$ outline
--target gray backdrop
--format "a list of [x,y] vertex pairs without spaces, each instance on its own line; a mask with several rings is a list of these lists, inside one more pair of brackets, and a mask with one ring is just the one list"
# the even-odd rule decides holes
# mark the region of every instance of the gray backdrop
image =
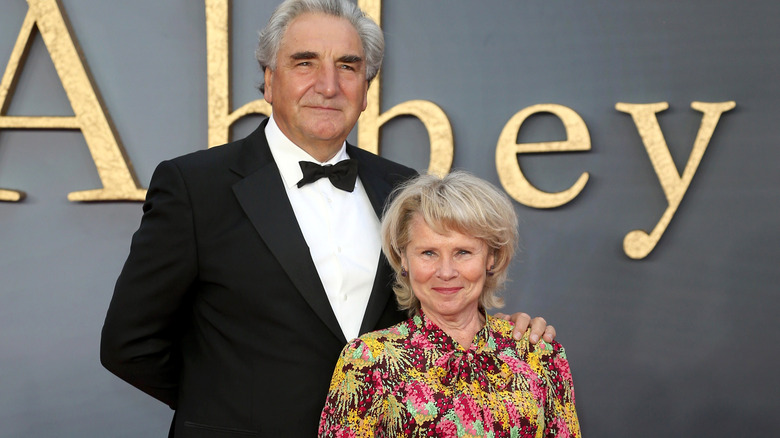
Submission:
[[[584,191],[570,204],[553,210],[537,210],[516,204],[521,219],[522,251],[512,269],[507,308],[545,316],[557,329],[573,368],[578,412],[586,437],[695,437],[774,436],[780,428],[777,319],[780,248],[780,152],[778,142],[780,3],[774,1],[498,0],[481,1],[385,0],[382,12],[388,50],[383,75],[383,109],[411,99],[431,100],[441,106],[452,122],[456,147],[454,164],[498,184],[494,155],[499,132],[514,113],[536,103],[556,103],[575,109],[590,129],[592,151],[522,157],[523,170],[537,187],[553,192],[569,187],[584,170],[592,175]],[[98,358],[99,333],[112,290],[141,216],[141,203],[70,203],[67,192],[101,187],[82,135],[78,131],[10,130],[0,131],[0,187],[24,190],[29,197],[22,203],[0,203],[0,437],[115,437],[166,436],[172,411],[101,369]],[[62,6],[140,181],[146,186],[158,161],[207,146],[205,4],[196,0],[137,1],[61,0]],[[709,102],[736,100],[737,108],[723,115],[685,198],[656,249],[645,260],[631,260],[622,251],[622,238],[633,229],[651,230],[668,204],[630,116],[614,110],[615,102],[644,103],[667,101],[671,107],[658,118],[679,170],[687,161],[702,115],[689,107],[694,100]],[[34,43],[8,112],[12,115],[69,115],[72,111],[39,35]],[[254,87],[260,77],[252,56],[257,32],[277,2],[238,0],[232,6],[233,108],[260,96]],[[382,130],[383,155],[420,169],[427,167],[427,133],[416,119],[394,119]],[[28,5],[22,0],[3,0],[0,10],[0,66],[5,67]],[[554,117],[537,116],[524,124],[520,141],[562,140],[563,128]],[[255,127],[258,117],[249,117],[234,127],[236,137]]]

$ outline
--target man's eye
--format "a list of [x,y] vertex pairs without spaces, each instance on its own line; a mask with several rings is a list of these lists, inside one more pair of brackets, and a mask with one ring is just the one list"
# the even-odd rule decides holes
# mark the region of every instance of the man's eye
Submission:
[[353,66],[346,64],[344,64],[340,66],[340,68],[346,70],[353,71],[355,70]]

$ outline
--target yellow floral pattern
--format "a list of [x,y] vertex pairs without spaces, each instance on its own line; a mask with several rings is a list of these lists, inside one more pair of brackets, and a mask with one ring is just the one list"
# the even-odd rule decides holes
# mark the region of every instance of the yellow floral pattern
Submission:
[[469,349],[463,348],[422,313],[390,328],[366,334],[353,341],[344,348],[335,369],[319,429],[319,437],[347,438],[370,437],[581,437],[576,411],[572,378],[565,352],[560,344],[541,341],[535,346],[528,341],[528,331],[519,342],[511,337],[512,323],[487,316],[484,328],[478,333]]

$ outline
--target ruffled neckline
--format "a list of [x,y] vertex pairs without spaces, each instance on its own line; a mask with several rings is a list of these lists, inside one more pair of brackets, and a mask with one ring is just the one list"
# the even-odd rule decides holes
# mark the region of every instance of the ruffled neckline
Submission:
[[421,348],[437,350],[438,356],[428,371],[445,386],[450,386],[460,381],[470,385],[476,381],[485,389],[504,387],[509,381],[511,375],[498,357],[494,331],[492,325],[493,318],[481,311],[484,317],[485,323],[475,336],[470,347],[465,349],[420,310],[410,321],[415,325],[416,331],[422,335],[427,342],[416,342]]

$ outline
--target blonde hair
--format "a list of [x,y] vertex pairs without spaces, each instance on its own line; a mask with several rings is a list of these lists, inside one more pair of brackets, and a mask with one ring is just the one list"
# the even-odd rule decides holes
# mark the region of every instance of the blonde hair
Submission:
[[419,215],[431,229],[438,233],[454,231],[480,239],[487,245],[495,260],[491,271],[493,275],[487,276],[479,301],[480,306],[485,309],[503,307],[503,299],[496,294],[505,284],[508,267],[513,257],[518,240],[518,220],[511,202],[504,193],[491,184],[465,171],[455,171],[442,178],[434,175],[422,175],[408,181],[394,191],[392,201],[386,206],[381,225],[381,235],[383,251],[395,272],[395,283],[393,287],[400,308],[414,315],[420,307],[420,303],[412,291],[409,278],[401,275],[402,265],[402,255],[410,241],[410,226],[414,216]]

